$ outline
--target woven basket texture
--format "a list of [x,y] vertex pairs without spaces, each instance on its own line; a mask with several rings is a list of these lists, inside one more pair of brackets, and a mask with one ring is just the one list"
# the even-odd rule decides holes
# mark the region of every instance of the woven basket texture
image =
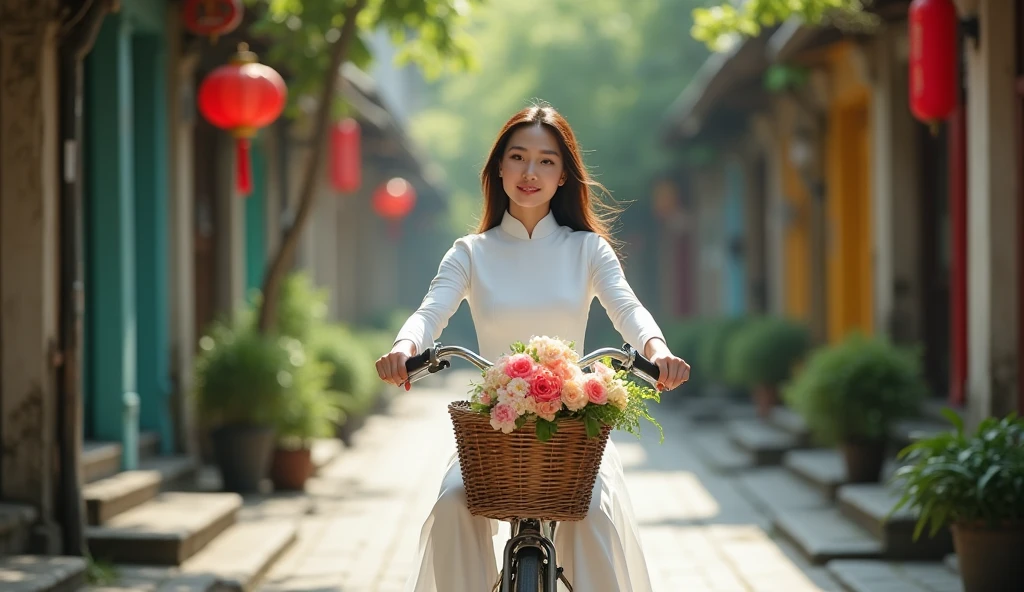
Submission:
[[588,438],[582,421],[560,420],[556,434],[547,442],[538,441],[532,420],[510,434],[493,429],[488,416],[472,410],[468,402],[460,401],[449,405],[469,508],[473,515],[502,520],[531,518],[547,521],[579,521],[587,515],[596,478],[612,426],[603,426],[599,436]]

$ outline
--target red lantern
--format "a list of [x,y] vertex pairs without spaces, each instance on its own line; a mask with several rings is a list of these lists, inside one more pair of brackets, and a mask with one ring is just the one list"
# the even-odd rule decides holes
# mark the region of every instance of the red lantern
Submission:
[[361,184],[361,176],[360,127],[357,121],[350,117],[336,123],[331,129],[331,148],[330,159],[331,167],[330,171],[332,187],[339,193],[349,193],[358,190]]
[[939,122],[948,118],[956,108],[958,100],[958,22],[956,10],[952,0],[912,0],[909,9],[909,88],[911,111],[916,118],[930,125],[934,133]]
[[406,180],[397,177],[391,179],[377,189],[374,194],[372,203],[374,209],[378,215],[386,219],[396,221],[402,219],[411,212],[415,204],[416,196],[414,188]]
[[236,184],[240,194],[247,195],[252,191],[252,181],[249,160],[250,139],[263,127],[275,121],[283,110],[288,90],[281,76],[273,69],[257,62],[256,54],[248,51],[247,44],[243,43],[229,64],[217,68],[204,79],[198,91],[198,105],[203,116],[216,127],[230,131],[236,139]]
[[242,21],[244,12],[242,0],[185,0],[182,10],[183,23],[188,30],[194,34],[201,36],[210,36],[213,41],[218,37],[234,31]]

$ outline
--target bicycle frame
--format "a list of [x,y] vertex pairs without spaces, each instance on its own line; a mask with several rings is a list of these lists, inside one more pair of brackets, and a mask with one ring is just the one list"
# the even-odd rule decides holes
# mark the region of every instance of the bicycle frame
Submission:
[[[504,549],[502,570],[492,592],[513,592],[513,575],[519,550],[525,547],[539,548],[544,554],[548,567],[545,574],[544,585],[546,592],[556,592],[559,579],[565,584],[569,592],[573,592],[572,586],[558,566],[555,547],[553,542],[558,523],[553,520],[547,523],[535,518],[520,518],[511,520],[512,534]],[[630,372],[654,386],[657,386],[657,367],[638,354],[638,352],[626,343],[621,349],[611,348],[600,348],[580,358],[579,367],[586,368],[604,358],[610,358],[619,369]],[[475,352],[462,347],[436,345],[416,358],[426,358],[426,365],[409,373],[408,380],[410,384],[449,367],[451,357],[458,357],[466,360],[483,372],[494,364]]]

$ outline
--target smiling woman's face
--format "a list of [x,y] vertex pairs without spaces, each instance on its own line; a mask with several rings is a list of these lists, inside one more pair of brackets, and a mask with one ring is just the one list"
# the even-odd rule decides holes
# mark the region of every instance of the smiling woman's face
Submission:
[[557,190],[565,181],[562,155],[555,135],[543,125],[525,125],[512,133],[506,146],[499,170],[501,175],[503,188],[513,203],[524,209],[546,206]]

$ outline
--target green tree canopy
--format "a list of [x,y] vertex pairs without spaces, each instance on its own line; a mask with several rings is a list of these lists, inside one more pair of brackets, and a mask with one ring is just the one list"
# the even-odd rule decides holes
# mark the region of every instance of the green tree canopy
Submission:
[[[643,201],[654,176],[670,167],[670,155],[657,144],[665,113],[708,54],[705,48],[685,34],[691,11],[701,0],[590,0],[520,0],[514,3],[492,2],[476,11],[470,30],[476,40],[478,70],[444,77],[433,87],[431,105],[413,118],[411,134],[446,171],[454,194],[453,233],[463,234],[471,228],[480,209],[479,171],[498,130],[511,114],[539,99],[548,102],[566,116],[579,138],[588,167],[619,201]],[[649,209],[638,203],[631,211],[650,219]]]
[[289,78],[293,104],[312,96],[316,102],[311,120],[309,141],[312,146],[299,188],[298,210],[277,251],[272,257],[263,283],[257,324],[262,334],[272,331],[275,327],[282,283],[295,255],[301,234],[313,210],[326,135],[333,111],[338,102],[337,89],[341,66],[347,61],[364,66],[372,57],[362,37],[363,33],[387,30],[401,50],[399,60],[417,60],[429,75],[439,72],[443,64],[466,65],[469,59],[468,38],[461,31],[463,20],[471,5],[482,0],[249,0],[259,16],[250,32],[269,41],[270,51],[266,61],[285,70]]
[[729,47],[737,36],[757,36],[762,28],[777,25],[791,18],[798,18],[807,23],[816,24],[825,21],[830,15],[837,14],[847,16],[858,13],[873,0],[744,0],[738,1],[717,0],[716,5],[709,8],[698,8],[693,10],[693,28],[691,32],[694,38],[703,42],[713,51],[720,51]]

